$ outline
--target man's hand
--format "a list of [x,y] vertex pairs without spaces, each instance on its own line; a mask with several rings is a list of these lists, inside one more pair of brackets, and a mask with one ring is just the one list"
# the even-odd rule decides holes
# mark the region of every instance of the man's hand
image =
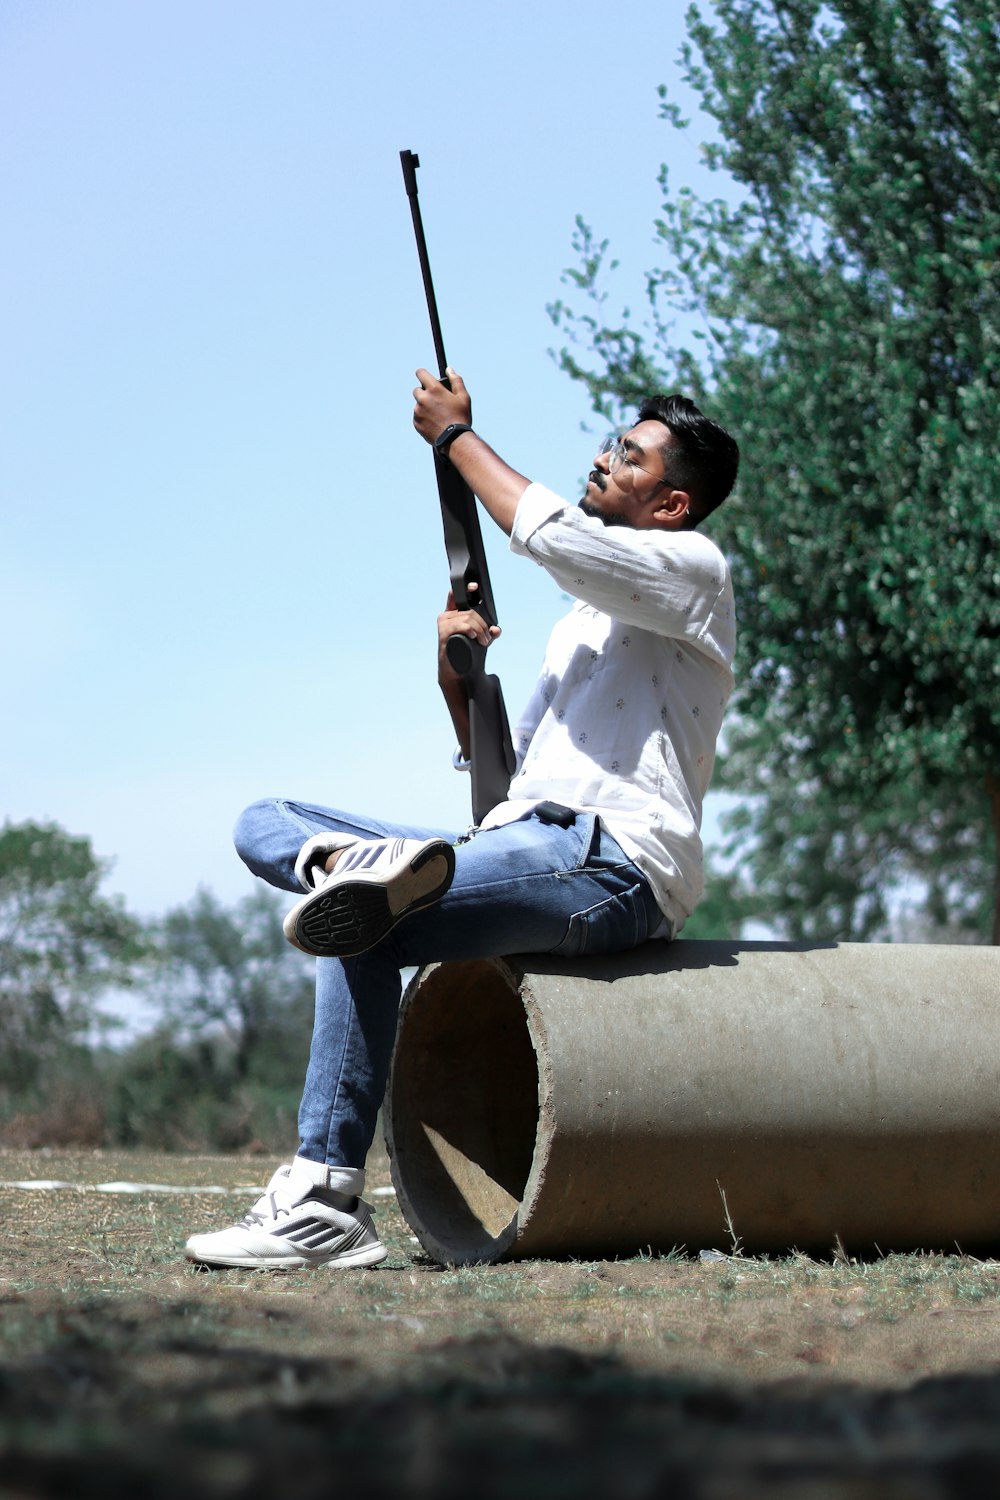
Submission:
[[[510,536],[518,502],[530,481],[508,465],[475,433],[470,431],[457,437],[447,453],[449,460],[498,526]],[[415,373],[422,384],[412,392],[416,402],[413,420],[416,431],[431,444],[452,424],[471,424],[471,401],[462,379],[449,367],[447,374],[452,386],[451,390],[423,367]]]
[[[449,591],[445,609],[438,617],[438,679],[441,686],[462,683],[462,678],[450,665],[446,652],[448,640],[455,635],[463,635],[478,642],[484,647],[488,647],[501,633],[500,626],[489,626],[474,609],[457,610],[453,592]],[[469,584],[470,594],[476,590],[477,584]]]
[[415,372],[420,384],[413,393],[416,402],[413,420],[416,430],[430,444],[449,426],[455,424],[471,424],[471,400],[461,377],[449,368],[447,372],[451,385],[451,390],[439,379],[422,367]]
[[[468,760],[471,754],[471,745],[468,692],[465,681],[452,667],[446,655],[447,641],[453,636],[461,634],[476,640],[486,648],[501,633],[499,626],[487,626],[479,614],[473,609],[462,611],[456,609],[453,592],[449,592],[444,612],[438,618],[438,681],[450,714],[463,757]],[[476,584],[470,584],[470,593],[476,588]]]

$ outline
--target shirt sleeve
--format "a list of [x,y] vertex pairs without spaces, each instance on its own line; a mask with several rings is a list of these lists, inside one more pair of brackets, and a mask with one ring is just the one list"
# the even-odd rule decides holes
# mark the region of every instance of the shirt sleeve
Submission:
[[724,557],[713,542],[694,531],[671,532],[634,530],[626,526],[607,526],[535,482],[530,484],[519,501],[511,536],[511,550],[540,564],[564,591],[612,617],[660,635],[685,640],[712,655],[731,657],[731,647],[723,641],[734,629],[731,581]]

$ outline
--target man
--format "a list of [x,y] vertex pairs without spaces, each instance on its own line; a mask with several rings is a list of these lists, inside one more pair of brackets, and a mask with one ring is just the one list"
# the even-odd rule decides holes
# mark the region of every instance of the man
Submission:
[[[282,889],[305,892],[284,920],[288,940],[319,957],[314,1031],[299,1118],[300,1148],[241,1224],[188,1241],[188,1258],[207,1265],[276,1267],[374,1265],[386,1256],[361,1193],[394,1042],[403,967],[433,962],[535,951],[573,957],[627,950],[652,937],[673,938],[702,893],[700,817],[732,674],[735,626],[730,574],[719,549],[694,529],[729,494],[739,454],[734,440],[682,397],[652,398],[631,430],[596,456],[581,502],[575,507],[511,469],[472,429],[469,397],[460,376],[450,374],[452,390],[421,368],[413,421],[421,437],[445,451],[518,554],[538,562],[577,603],[553,631],[535,692],[513,734],[518,763],[508,796],[469,837],[387,824],[304,803],[274,799],[252,805],[236,824],[236,846],[250,870]],[[439,622],[439,681],[453,719],[462,758],[469,756],[468,706],[463,683],[450,667],[443,649],[450,635],[462,632],[488,646],[494,634],[473,610],[457,611],[451,599]]]

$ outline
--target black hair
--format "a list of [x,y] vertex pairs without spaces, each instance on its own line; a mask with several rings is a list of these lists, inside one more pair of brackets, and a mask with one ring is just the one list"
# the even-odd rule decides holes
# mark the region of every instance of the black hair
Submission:
[[705,416],[691,399],[676,395],[648,397],[638,413],[638,421],[654,420],[666,425],[674,440],[661,449],[667,480],[671,487],[687,491],[691,497],[690,527],[694,527],[728,498],[736,479],[739,462],[739,448],[734,438],[722,427]]

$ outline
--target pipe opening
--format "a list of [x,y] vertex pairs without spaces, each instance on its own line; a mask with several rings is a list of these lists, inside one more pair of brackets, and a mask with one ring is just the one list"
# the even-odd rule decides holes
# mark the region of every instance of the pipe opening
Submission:
[[531,1169],[538,1125],[538,1069],[522,1002],[511,976],[489,961],[450,962],[418,975],[419,1002],[405,1006],[390,1084],[391,1152],[397,1189],[406,1200],[413,1227],[424,1230],[456,1261],[484,1256],[516,1215]]

